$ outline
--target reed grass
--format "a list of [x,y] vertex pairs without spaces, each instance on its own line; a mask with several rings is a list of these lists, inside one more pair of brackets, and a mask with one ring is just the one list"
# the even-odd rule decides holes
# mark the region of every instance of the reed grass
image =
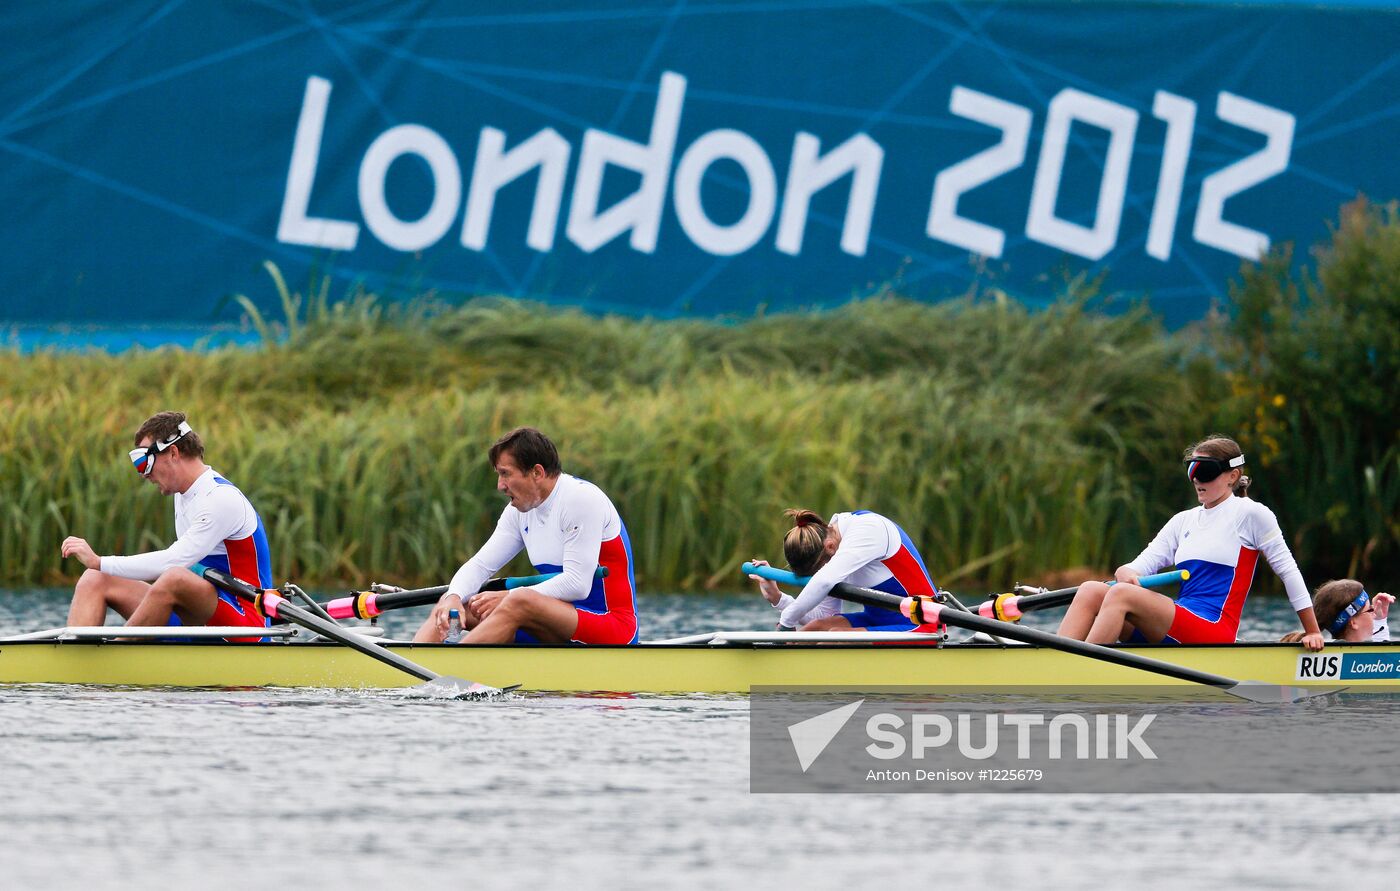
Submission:
[[361,289],[332,302],[322,280],[294,292],[270,266],[281,317],[269,319],[244,302],[264,341],[258,348],[0,355],[0,583],[69,581],[78,569],[57,556],[64,535],[84,534],[101,553],[127,553],[164,546],[172,534],[169,503],[138,482],[124,457],[132,430],[154,410],[185,409],[208,443],[208,461],[249,493],[267,521],[277,577],[317,585],[441,582],[486,538],[502,508],[484,452],[497,435],[518,424],[538,425],[559,442],[566,469],[602,484],[629,523],[640,583],[651,590],[736,589],[738,563],[756,556],[778,557],[783,507],[880,510],[909,530],[940,585],[999,587],[1074,566],[1104,571],[1131,558],[1169,515],[1192,504],[1175,459],[1181,447],[1213,429],[1237,434],[1255,463],[1256,496],[1277,510],[1311,583],[1326,575],[1386,572],[1400,554],[1400,455],[1395,424],[1400,256],[1394,210],[1372,208],[1343,221],[1313,268],[1300,271],[1282,254],[1247,270],[1235,287],[1233,310],[1198,328],[1169,334],[1142,308],[1105,313],[1093,282],[1071,282],[1055,305],[1034,313],[991,287],[934,306],[883,296],[836,309],[717,320],[639,321],[497,299],[451,306],[428,298],[394,306]]

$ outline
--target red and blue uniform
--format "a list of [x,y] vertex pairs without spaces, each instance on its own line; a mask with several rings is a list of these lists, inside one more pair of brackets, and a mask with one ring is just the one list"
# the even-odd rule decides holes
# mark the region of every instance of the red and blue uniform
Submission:
[[[611,500],[592,483],[561,472],[551,493],[541,504],[524,513],[507,504],[490,539],[455,574],[448,591],[462,598],[476,595],[481,585],[524,549],[537,572],[560,574],[532,587],[536,592],[573,604],[579,619],[571,642],[585,644],[636,644],[639,638],[632,553],[627,530]],[[516,642],[539,642],[533,635],[517,630]],[[604,578],[595,578],[599,565],[609,570]]]
[[[116,576],[150,582],[172,567],[188,567],[198,564],[221,570],[260,588],[273,588],[271,560],[265,528],[258,513],[239,489],[211,468],[199,476],[186,492],[173,495],[177,541],[164,550],[128,556],[105,556],[101,558],[100,571]],[[218,591],[218,604],[207,625],[263,627],[268,623],[252,606],[223,591]],[[167,625],[183,624],[173,612]]]
[[[1141,576],[1156,573],[1170,566],[1190,571],[1190,577],[1182,583],[1176,602],[1176,614],[1164,643],[1234,643],[1243,610],[1261,554],[1283,582],[1291,605],[1296,612],[1312,606],[1311,597],[1272,510],[1250,499],[1231,495],[1213,508],[1197,507],[1175,514],[1129,567]],[[1132,640],[1144,639],[1135,631]]]
[[[782,610],[781,623],[788,627],[798,627],[816,619],[836,615],[842,602],[827,595],[838,582],[880,590],[902,597],[935,595],[936,590],[922,558],[906,532],[888,518],[868,510],[834,514],[828,525],[840,533],[840,542],[830,560],[817,571],[795,599],[786,595],[775,605]],[[896,610],[867,606],[862,611],[843,614],[853,627],[876,631],[908,631],[916,626]]]

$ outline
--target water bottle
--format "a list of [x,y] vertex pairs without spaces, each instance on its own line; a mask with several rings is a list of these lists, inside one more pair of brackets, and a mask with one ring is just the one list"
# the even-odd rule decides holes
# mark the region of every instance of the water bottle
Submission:
[[449,644],[456,644],[460,642],[463,636],[463,630],[459,610],[454,608],[449,611],[449,626],[447,634],[443,642]]

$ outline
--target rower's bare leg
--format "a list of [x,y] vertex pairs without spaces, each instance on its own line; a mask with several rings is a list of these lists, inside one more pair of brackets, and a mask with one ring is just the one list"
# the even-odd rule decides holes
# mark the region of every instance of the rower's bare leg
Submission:
[[150,588],[149,583],[115,576],[91,569],[87,569],[76,584],[67,622],[68,626],[87,627],[104,625],[107,609],[111,608],[127,619],[135,611]]
[[217,605],[217,592],[213,585],[187,569],[176,567],[167,570],[152,584],[144,599],[128,619],[128,626],[166,626],[173,611],[185,626],[203,626],[212,617]]
[[462,640],[467,644],[496,644],[513,642],[516,630],[524,630],[543,642],[558,643],[571,641],[578,625],[578,614],[573,604],[540,594],[528,587],[507,592],[495,608],[476,625]]
[[1107,592],[1093,625],[1085,639],[1090,643],[1105,644],[1122,640],[1126,624],[1136,629],[1150,642],[1160,642],[1170,629],[1175,617],[1175,602],[1168,596],[1134,585],[1120,583]]
[[1086,581],[1080,585],[1059,626],[1057,633],[1061,636],[1078,640],[1086,639],[1102,606],[1110,586],[1100,581]]
[[836,615],[813,620],[800,628],[801,631],[834,631],[838,632],[864,630],[854,628],[844,616]]

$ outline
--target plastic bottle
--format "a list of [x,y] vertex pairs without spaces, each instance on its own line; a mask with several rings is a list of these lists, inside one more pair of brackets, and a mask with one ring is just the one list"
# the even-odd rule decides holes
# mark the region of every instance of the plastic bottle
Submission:
[[463,629],[458,608],[449,610],[449,626],[447,634],[444,639],[444,643],[453,644],[459,643],[463,636]]

